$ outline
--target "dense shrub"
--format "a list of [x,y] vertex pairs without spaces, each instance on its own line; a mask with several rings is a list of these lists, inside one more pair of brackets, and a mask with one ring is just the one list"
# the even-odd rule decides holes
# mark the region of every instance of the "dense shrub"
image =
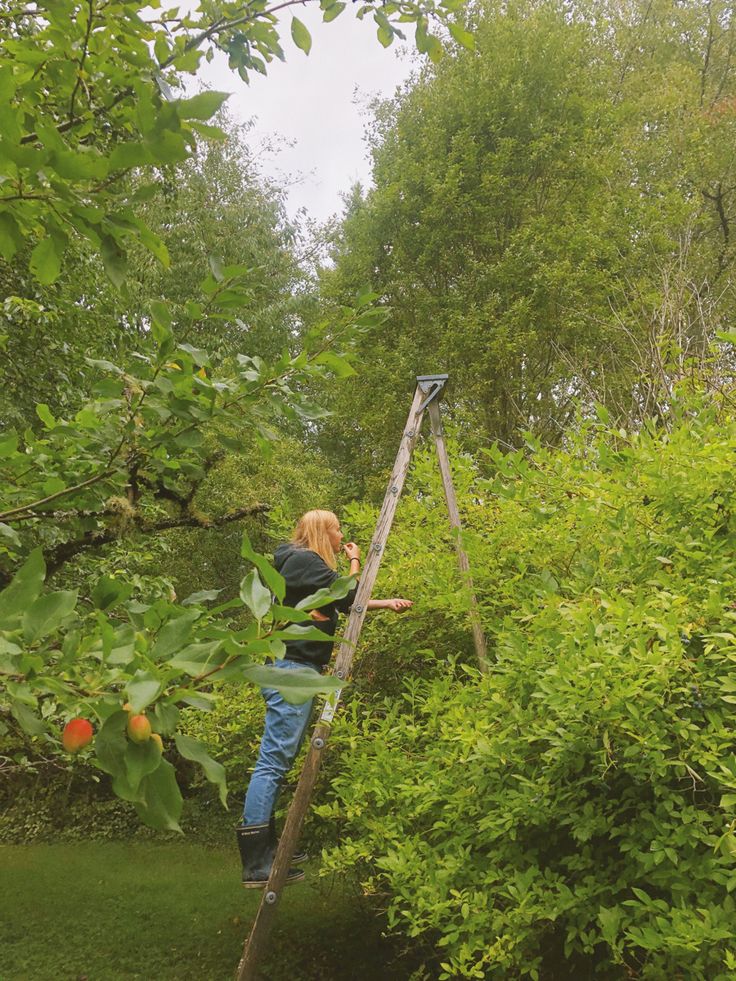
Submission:
[[[721,405],[693,395],[673,406],[669,427],[630,433],[607,431],[603,421],[581,424],[576,442],[564,451],[548,452],[531,443],[525,451],[505,456],[494,450],[478,465],[460,458],[457,465],[471,554],[493,656],[492,670],[482,677],[464,654],[448,658],[446,642],[460,624],[456,580],[449,571],[443,594],[448,623],[439,624],[426,677],[405,678],[400,698],[354,700],[336,735],[343,748],[342,768],[320,813],[335,822],[341,841],[327,855],[326,870],[359,870],[366,890],[383,897],[393,928],[433,948],[430,970],[439,978],[571,977],[717,979],[735,977],[736,741],[733,726],[736,649],[736,524],[731,511],[736,421]],[[421,597],[446,563],[434,534],[444,516],[427,460],[423,492],[406,501],[392,547],[398,555],[410,548],[421,572],[413,586]],[[396,648],[415,638],[420,627],[407,621],[394,627]],[[415,664],[412,651],[401,651],[400,661]]]

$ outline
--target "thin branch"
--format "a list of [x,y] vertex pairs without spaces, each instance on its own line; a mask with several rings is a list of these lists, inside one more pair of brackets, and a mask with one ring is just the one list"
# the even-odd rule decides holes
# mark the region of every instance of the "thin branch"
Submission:
[[95,12],[94,7],[94,0],[88,0],[88,16],[85,35],[83,42],[82,49],[78,65],[76,82],[72,92],[70,100],[69,117],[70,122],[75,118],[75,103],[77,94],[82,83],[82,74],[88,53]]
[[0,521],[4,521],[16,515],[22,515],[23,517],[17,520],[25,520],[29,517],[37,517],[31,513],[34,509],[75,492],[93,485],[109,476],[114,472],[108,465],[107,469],[91,478],[47,496],[32,503],[14,508],[4,512],[0,512]]

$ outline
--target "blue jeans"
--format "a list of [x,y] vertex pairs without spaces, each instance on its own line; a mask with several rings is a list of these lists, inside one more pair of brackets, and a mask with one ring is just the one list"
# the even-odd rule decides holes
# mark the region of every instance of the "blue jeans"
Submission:
[[[273,812],[282,781],[297,756],[309,723],[313,702],[313,698],[300,705],[289,704],[276,689],[265,688],[261,690],[266,703],[266,719],[258,759],[245,796],[243,815],[243,825],[262,825],[268,823]],[[302,669],[306,666],[290,660],[276,660],[275,666],[284,669]]]

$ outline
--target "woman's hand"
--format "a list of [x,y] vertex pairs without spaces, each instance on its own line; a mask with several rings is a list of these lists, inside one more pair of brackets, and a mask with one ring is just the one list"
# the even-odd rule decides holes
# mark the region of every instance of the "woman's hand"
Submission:
[[398,613],[404,612],[413,606],[413,601],[401,598],[390,598],[392,599],[385,600],[386,608]]
[[358,545],[352,542],[348,542],[343,544],[343,549],[350,560],[357,559],[355,560],[360,560],[360,549]]

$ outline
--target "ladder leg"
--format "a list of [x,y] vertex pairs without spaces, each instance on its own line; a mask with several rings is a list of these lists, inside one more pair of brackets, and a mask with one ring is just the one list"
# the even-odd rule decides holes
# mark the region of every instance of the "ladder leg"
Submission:
[[438,461],[451,527],[455,534],[455,544],[458,564],[464,584],[470,593],[470,606],[469,615],[479,667],[484,672],[488,671],[487,645],[482,627],[478,603],[475,594],[467,555],[460,540],[461,523],[442,426],[439,405],[434,399],[428,406],[431,429],[437,453]]

